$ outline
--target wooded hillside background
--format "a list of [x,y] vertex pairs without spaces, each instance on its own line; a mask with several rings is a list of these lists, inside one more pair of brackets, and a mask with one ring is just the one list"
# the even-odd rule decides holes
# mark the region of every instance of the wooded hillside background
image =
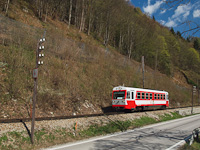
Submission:
[[[58,19],[68,24],[68,29],[71,26],[75,26],[78,30],[92,36],[103,43],[106,47],[110,45],[118,49],[119,52],[140,62],[141,56],[145,56],[146,63],[152,68],[160,71],[168,75],[172,75],[174,66],[184,70],[192,70],[200,74],[200,68],[199,48],[200,43],[199,39],[188,37],[186,41],[181,35],[180,32],[175,33],[173,29],[170,30],[156,22],[155,18],[152,19],[146,15],[142,13],[140,9],[136,8],[127,1],[123,0],[24,0],[20,0],[20,4],[26,2],[25,6],[33,11],[36,16],[41,20],[45,22],[47,21],[47,17],[51,17],[53,19]],[[2,0],[1,5],[6,15],[9,13],[9,4],[17,2],[16,0]],[[194,42],[194,47],[191,43]]]
[[[164,90],[170,92],[170,107],[190,105],[191,91],[192,85],[197,85],[200,78],[200,60],[199,56],[200,48],[200,41],[198,37],[182,37],[181,32],[174,32],[173,28],[167,28],[159,24],[155,18],[151,18],[135,7],[124,0],[0,0],[1,9],[0,14],[1,27],[0,38],[0,107],[9,107],[5,110],[15,110],[6,114],[20,113],[20,115],[25,115],[32,96],[33,82],[32,75],[32,71],[35,61],[35,50],[37,41],[41,36],[46,28],[47,32],[45,50],[44,65],[40,67],[37,106],[41,116],[52,115],[53,111],[56,115],[69,114],[73,112],[88,113],[88,106],[94,106],[91,112],[106,106],[111,106],[111,100],[110,93],[114,86],[122,85],[136,87],[142,87],[141,61],[141,57],[145,56],[145,88]],[[4,113],[0,114],[0,118],[6,115]],[[197,101],[197,94],[194,99]]]

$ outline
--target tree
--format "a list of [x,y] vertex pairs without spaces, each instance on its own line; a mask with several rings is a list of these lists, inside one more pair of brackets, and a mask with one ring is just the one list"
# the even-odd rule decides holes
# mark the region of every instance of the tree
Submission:
[[81,11],[82,9],[81,14],[80,24],[79,31],[80,32],[84,30],[85,22],[85,0],[82,0],[82,4]]
[[153,15],[153,20],[156,21],[154,16]]
[[7,2],[5,6],[5,13],[7,16],[9,7],[10,1],[10,0],[7,0]]
[[95,8],[94,4],[95,6],[94,0],[89,0],[88,5],[88,10],[87,21],[88,19],[87,24],[88,22],[87,27],[87,35],[90,35],[90,33],[93,21],[94,21],[94,13],[93,15],[94,11],[94,6]]
[[180,38],[182,38],[182,36],[180,32],[181,31],[177,31],[176,35]]
[[199,38],[195,38],[193,45],[193,46],[196,50],[200,50],[200,39]]
[[198,70],[200,59],[199,57],[199,53],[193,48],[189,48],[189,49],[187,53],[187,63],[189,68],[194,70]]
[[175,35],[175,32],[173,28],[172,29],[172,26],[170,30],[173,35]]
[[69,29],[71,22],[72,10],[72,0],[70,0],[70,4],[69,13],[68,26]]
[[[199,22],[195,22],[191,20],[187,20],[187,21],[182,22],[182,24],[185,24],[189,26],[189,29],[187,29],[180,34],[182,34],[192,32],[192,36],[193,35],[198,32],[200,31],[200,26]],[[171,9],[176,8],[183,5],[187,5],[190,4],[191,0],[163,0],[164,3],[165,1],[167,8],[167,9]],[[193,24],[194,27],[191,28],[191,24]]]

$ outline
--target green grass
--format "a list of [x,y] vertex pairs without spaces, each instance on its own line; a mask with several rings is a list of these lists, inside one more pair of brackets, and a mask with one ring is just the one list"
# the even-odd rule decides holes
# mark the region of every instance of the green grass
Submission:
[[86,130],[81,131],[80,134],[80,135],[84,137],[84,136],[88,137],[87,136],[91,137],[92,136],[102,135],[116,132],[121,131],[127,131],[125,130],[137,127],[141,127],[147,125],[156,123],[160,122],[174,119],[181,118],[182,116],[175,112],[174,112],[170,114],[165,114],[161,116],[160,115],[158,120],[157,120],[153,118],[146,116],[142,116],[141,118],[135,119],[131,121],[130,120],[126,121],[119,121],[111,122],[106,125],[102,126],[96,124],[91,126]]
[[8,141],[8,137],[5,135],[1,137],[0,138],[0,146],[2,142],[7,142]]
[[186,144],[179,148],[178,150],[200,150],[200,143],[199,143],[195,141],[192,145]]
[[139,127],[150,124],[151,124],[159,122],[153,118],[145,116],[142,117],[138,119],[136,119],[133,121],[133,125],[136,127]]
[[80,135],[84,137],[84,136],[88,137],[86,136],[94,136],[107,134],[112,133],[119,131],[124,131],[128,129],[131,125],[131,121],[114,121],[116,122],[111,122],[106,125],[102,126],[96,124],[91,126],[86,130],[81,131],[80,134]]
[[159,116],[159,120],[160,122],[165,121],[176,119],[181,118],[183,117],[178,113],[176,112],[171,112],[171,114],[165,114],[161,116]]
[[[26,132],[15,132],[17,131],[7,133],[2,135],[0,138],[0,149],[10,150],[11,149],[18,149],[22,150],[29,149],[38,149],[55,145],[55,144],[59,144],[69,142],[71,142],[75,140],[79,140],[91,137],[108,134],[135,128],[137,127],[141,127],[147,125],[160,122],[174,119],[183,117],[176,112],[174,112],[175,113],[161,115],[158,119],[155,119],[147,116],[143,116],[140,118],[132,120],[122,121],[118,121],[120,120],[110,122],[104,125],[103,126],[103,122],[100,124],[95,124],[90,126],[86,129],[82,130],[75,130],[73,125],[71,131],[72,132],[68,132],[66,128],[58,128],[53,130],[43,129],[36,131],[35,132],[35,145],[33,146],[30,141],[30,138]],[[9,142],[11,144],[5,144]]]
[[14,131],[12,132],[9,133],[9,134],[14,137],[16,138],[20,138],[21,136],[22,135],[18,132]]
[[41,131],[39,131],[35,132],[35,137],[38,142],[42,141],[43,140],[42,136],[43,138],[43,135],[47,134],[43,128]]

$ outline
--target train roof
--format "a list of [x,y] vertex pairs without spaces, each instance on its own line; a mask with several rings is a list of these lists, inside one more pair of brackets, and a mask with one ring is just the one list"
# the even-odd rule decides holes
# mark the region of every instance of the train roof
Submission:
[[149,91],[156,92],[160,92],[169,93],[167,91],[161,90],[149,89],[137,88],[131,87],[117,86],[118,87],[114,87],[113,90],[131,90],[144,91]]

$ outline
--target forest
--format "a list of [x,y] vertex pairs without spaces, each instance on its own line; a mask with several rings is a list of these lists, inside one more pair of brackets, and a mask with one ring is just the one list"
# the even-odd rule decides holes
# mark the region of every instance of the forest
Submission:
[[[200,41],[199,38],[189,37],[182,37],[179,31],[175,34],[173,28],[169,29],[156,22],[155,18],[151,18],[147,15],[142,13],[140,9],[133,6],[129,1],[121,0],[26,0],[28,6],[40,20],[46,22],[48,16],[53,19],[57,19],[68,24],[68,28],[72,26],[76,27],[78,30],[92,36],[97,40],[101,41],[106,48],[109,45],[117,49],[122,54],[128,56],[128,58],[140,61],[141,56],[145,56],[145,62],[153,69],[161,71],[169,76],[173,74],[174,67],[177,67],[183,70],[192,70],[199,74],[200,61],[199,54]],[[4,12],[7,14],[9,10],[9,4],[17,2],[14,0],[5,0],[1,3]],[[24,1],[20,0],[21,4]]]
[[[168,28],[157,22],[155,17],[150,17],[142,12],[139,8],[135,7],[126,0],[0,0],[0,26],[1,30],[0,35],[0,104],[6,111],[0,113],[0,118],[8,115],[11,119],[18,112],[18,116],[28,115],[30,102],[33,94],[33,84],[32,71],[35,66],[35,52],[37,41],[42,35],[45,29],[47,30],[46,35],[44,65],[39,67],[39,71],[37,103],[37,108],[39,112],[38,116],[51,116],[53,111],[54,115],[91,113],[96,111],[101,112],[102,108],[109,107],[111,103],[110,93],[115,86],[123,85],[133,87],[142,87],[141,58],[143,55],[145,59],[145,88],[164,90],[170,92],[170,107],[191,105],[191,85],[197,85],[200,78],[200,60],[199,56],[200,48],[200,39],[197,37],[183,37],[179,31],[175,32],[173,28]],[[195,104],[199,102],[195,94]]]

